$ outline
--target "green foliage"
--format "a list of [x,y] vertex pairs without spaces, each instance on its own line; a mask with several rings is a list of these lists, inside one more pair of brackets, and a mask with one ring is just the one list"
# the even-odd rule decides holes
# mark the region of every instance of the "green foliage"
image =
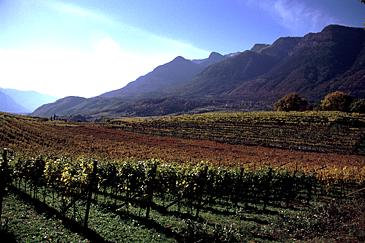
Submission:
[[[307,205],[320,195],[331,196],[336,195],[325,191],[326,185],[333,186],[340,184],[344,186],[348,185],[361,187],[365,180],[357,181],[355,177],[343,170],[304,172],[295,168],[289,169],[264,167],[220,167],[204,162],[195,165],[187,164],[167,163],[154,159],[142,161],[131,160],[119,161],[100,161],[97,166],[98,188],[94,195],[95,202],[91,208],[91,218],[90,227],[104,237],[117,241],[115,237],[125,237],[120,234],[116,236],[113,232],[117,231],[136,237],[137,231],[146,233],[151,232],[140,225],[141,223],[159,230],[163,229],[167,236],[176,238],[184,242],[210,241],[215,242],[239,242],[256,237],[256,233],[252,233],[251,226],[244,219],[250,205],[255,205],[256,211],[264,213],[275,205],[280,207],[305,203]],[[72,200],[78,200],[87,188],[94,169],[90,159],[78,158],[74,159],[63,157],[44,157],[40,158],[19,158],[10,164],[16,187],[20,178],[26,184],[31,185],[41,192],[56,194],[56,199],[47,199],[45,194],[42,200],[68,217],[67,210],[62,211]],[[313,219],[306,225],[298,224],[299,229],[303,228],[309,232],[312,227],[317,227],[317,219]],[[141,210],[147,209],[148,205],[153,205],[150,218],[141,216]],[[139,238],[144,238],[158,235],[153,233]],[[179,215],[183,215],[186,220],[182,221]],[[269,220],[256,219],[261,223]],[[284,229],[291,229],[291,223]],[[286,218],[290,223],[294,218]],[[288,233],[280,232],[283,236]],[[81,205],[85,200],[81,198]],[[130,224],[137,221],[137,225]]]
[[335,91],[326,95],[321,102],[321,110],[328,111],[341,111],[346,112],[350,111],[350,106],[353,100],[353,97],[343,92],[339,91]]
[[0,190],[1,190],[5,189],[7,184],[11,182],[11,173],[9,170],[9,162],[13,159],[12,152],[13,151],[6,149],[2,149],[4,150],[0,150]]
[[351,112],[361,113],[365,113],[365,99],[360,99],[356,100],[351,104],[350,109]]
[[[321,182],[314,174],[277,168],[265,167],[252,169],[248,168],[229,168],[213,166],[203,162],[197,165],[185,165],[170,163],[163,163],[158,160],[153,159],[144,161],[100,162],[98,166],[98,187],[100,191],[114,197],[121,194],[125,196],[126,203],[136,206],[147,205],[151,189],[157,197],[168,202],[176,201],[184,205],[190,205],[199,211],[200,203],[208,201],[212,204],[216,200],[229,200],[233,202],[261,202],[265,205],[270,202],[284,201],[287,203],[296,201],[299,195],[306,195],[310,197],[312,189],[318,185],[334,178],[331,170],[321,175]],[[63,206],[67,205],[73,198],[77,198],[85,192],[88,186],[92,168],[91,160],[81,158],[72,160],[65,158],[47,158],[44,163],[40,163],[41,159],[17,160],[13,166],[14,174],[35,187],[48,185],[53,190],[57,191],[61,198]],[[356,177],[337,179],[347,183],[358,183]],[[343,173],[334,170],[333,173]],[[39,173],[35,171],[44,171],[44,173]],[[37,173],[37,177],[32,176]]]
[[82,236],[72,231],[63,224],[62,221],[45,213],[40,213],[39,210],[19,197],[11,194],[5,198],[4,218],[7,219],[6,231],[8,234],[8,239],[4,237],[0,230],[0,236],[1,242],[81,242],[91,242]]
[[304,111],[308,109],[308,103],[306,99],[302,97],[301,97],[296,93],[291,93],[283,97],[274,104],[274,110],[279,111]]

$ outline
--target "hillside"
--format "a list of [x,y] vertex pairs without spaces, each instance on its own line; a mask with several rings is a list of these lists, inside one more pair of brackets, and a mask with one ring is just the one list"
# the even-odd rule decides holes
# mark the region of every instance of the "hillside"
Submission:
[[177,87],[182,86],[197,74],[210,65],[230,57],[230,55],[224,56],[213,51],[208,58],[197,60],[188,60],[182,57],[177,57],[170,62],[157,67],[151,72],[128,84],[126,87],[105,93],[97,97],[86,99],[79,97],[65,97],[53,103],[44,105],[35,110],[32,115],[36,116],[49,117],[55,115],[64,116],[68,117],[76,114],[80,114],[94,117],[120,115],[158,115],[172,113],[177,111],[186,112],[201,106],[214,105],[214,101],[210,100],[209,101],[196,99],[192,100],[173,97],[167,97],[169,93]]
[[[365,69],[364,55],[365,39],[365,30],[358,28],[352,28],[332,25],[327,27],[321,32],[316,34],[312,33],[305,36],[292,48],[288,48],[288,55],[286,55],[268,72],[253,80],[249,80],[246,84],[242,84],[233,90],[231,94],[237,96],[242,96],[250,98],[261,97],[267,99],[272,98],[276,99],[281,96],[293,91],[298,92],[311,100],[319,100],[328,92],[336,90],[341,90],[347,92],[356,97],[365,97],[365,81],[363,76]],[[267,54],[270,48],[266,48],[260,53]]]
[[123,88],[100,95],[106,98],[114,97],[135,99],[142,98],[154,98],[168,95],[171,90],[178,86],[182,85],[186,82],[190,80],[201,71],[208,66],[220,61],[225,57],[218,53],[212,52],[208,58],[199,60],[188,60],[180,56],[170,62],[155,68],[152,72],[140,77]]
[[[302,37],[281,37],[270,45],[262,44],[253,45],[253,49],[231,55],[223,56],[217,53],[212,53],[207,59],[197,60],[188,60],[182,57],[178,57],[166,64],[160,66],[146,75],[139,78],[125,87],[79,103],[72,103],[68,105],[55,103],[48,105],[59,114],[66,115],[81,114],[95,117],[102,116],[146,116],[179,113],[221,110],[263,110],[270,109],[275,101],[282,96],[290,92],[297,92],[308,98],[311,103],[316,103],[326,94],[332,91],[339,90],[344,91],[355,97],[365,98],[365,31],[361,28],[355,28],[336,25],[326,26],[320,33],[310,33]],[[46,106],[35,111],[32,115],[43,116],[48,116],[50,112],[44,113],[50,108]]]
[[71,97],[67,97],[60,99],[53,103],[43,105],[36,109],[32,114],[32,115],[37,116],[44,116],[49,117],[54,115],[55,114],[60,115],[73,114],[73,109],[74,111],[76,106],[82,104],[82,102],[86,101],[86,98],[70,96]]
[[298,92],[312,101],[317,101],[330,91],[341,90],[358,97],[365,97],[364,62],[365,33],[364,29],[332,25],[325,27],[321,33],[311,33],[301,38],[286,37],[280,38],[271,45],[255,51],[247,51],[231,59],[221,62],[206,69],[191,81],[180,94],[184,96],[199,96],[220,95],[252,100],[264,99],[273,101],[290,92]]

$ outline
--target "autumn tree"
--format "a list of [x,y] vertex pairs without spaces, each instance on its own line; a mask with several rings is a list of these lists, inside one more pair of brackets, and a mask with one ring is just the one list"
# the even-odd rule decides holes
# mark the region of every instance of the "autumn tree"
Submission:
[[274,105],[274,110],[277,111],[304,111],[308,109],[308,103],[306,99],[300,96],[296,93],[290,93],[278,100]]
[[335,91],[326,95],[322,100],[320,106],[321,110],[328,111],[342,111],[346,112],[350,111],[350,106],[353,100],[353,98],[349,95],[343,92],[339,91]]

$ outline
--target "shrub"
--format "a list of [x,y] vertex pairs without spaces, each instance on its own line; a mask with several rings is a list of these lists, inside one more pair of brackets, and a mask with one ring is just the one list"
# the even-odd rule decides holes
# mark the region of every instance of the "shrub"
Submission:
[[350,106],[353,100],[353,98],[349,95],[343,92],[339,91],[335,91],[326,95],[321,102],[321,110],[330,111],[342,111],[346,112],[350,111]]
[[290,93],[283,97],[274,104],[274,110],[279,111],[304,111],[308,109],[308,103],[306,99],[302,97],[301,97],[296,93]]

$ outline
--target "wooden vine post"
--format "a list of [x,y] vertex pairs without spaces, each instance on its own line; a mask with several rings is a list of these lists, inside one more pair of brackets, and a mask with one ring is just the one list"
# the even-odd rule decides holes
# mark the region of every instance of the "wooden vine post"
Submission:
[[242,166],[240,169],[240,172],[238,180],[236,181],[234,190],[235,194],[233,196],[235,208],[235,212],[237,211],[239,200],[240,202],[242,191],[241,193],[242,187],[242,183],[244,171],[244,169]]
[[7,184],[9,181],[10,177],[8,169],[8,149],[4,149],[2,155],[2,162],[0,165],[0,224],[1,226],[2,219],[3,197],[5,196],[5,192]]
[[151,170],[149,174],[149,183],[147,186],[147,193],[146,210],[146,218],[148,219],[150,214],[150,210],[153,202],[153,188],[155,184],[155,180],[157,168],[157,165],[155,164],[153,164]]
[[90,209],[92,198],[92,194],[95,187],[97,184],[97,180],[96,182],[97,176],[97,160],[94,160],[93,165],[93,170],[91,176],[90,174],[90,179],[88,188],[87,193],[87,198],[85,215],[84,220],[84,228],[86,229],[88,226],[88,222]]
[[267,176],[267,178],[265,180],[265,186],[266,188],[263,193],[263,210],[265,211],[268,204],[271,191],[273,175],[272,167],[271,169],[270,167]]
[[205,189],[207,181],[207,177],[208,167],[209,166],[205,165],[202,174],[200,176],[200,181],[199,179],[200,185],[200,186],[197,192],[198,194],[198,199],[196,209],[196,213],[195,217],[198,218],[199,216],[200,210],[202,206],[202,203]]

